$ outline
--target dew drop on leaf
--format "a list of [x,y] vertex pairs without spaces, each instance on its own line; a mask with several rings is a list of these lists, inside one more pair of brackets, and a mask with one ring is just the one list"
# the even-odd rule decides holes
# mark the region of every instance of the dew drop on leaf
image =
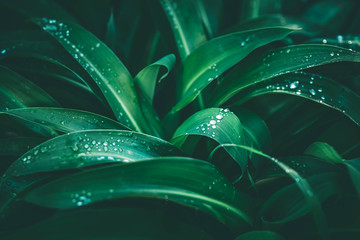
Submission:
[[295,81],[290,84],[290,89],[296,89],[298,87],[299,83],[298,81]]

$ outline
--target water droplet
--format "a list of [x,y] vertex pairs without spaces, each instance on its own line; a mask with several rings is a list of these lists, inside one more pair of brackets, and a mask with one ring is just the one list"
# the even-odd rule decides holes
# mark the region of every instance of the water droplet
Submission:
[[59,28],[55,25],[51,24],[48,24],[44,26],[43,29],[47,31],[57,31],[58,29]]
[[215,117],[220,120],[223,119],[223,115],[220,114]]
[[326,41],[328,40],[324,39],[322,40],[323,44],[326,44],[328,42]]
[[6,49],[3,49],[1,52],[1,54],[5,54],[6,53]]
[[289,49],[287,49],[286,53],[290,53],[291,50]]
[[212,125],[216,124],[216,120],[212,120],[211,119],[210,124],[214,124]]
[[245,41],[243,41],[242,43],[241,41],[241,46],[244,46],[245,45]]
[[71,147],[74,152],[78,151],[79,149],[76,143],[74,143]]
[[333,51],[332,53],[331,51],[330,56],[332,56],[333,58],[334,54]]
[[47,147],[45,146],[41,146],[40,149],[41,152],[43,153],[47,151]]
[[290,89],[296,89],[298,87],[299,83],[298,81],[295,81],[290,84]]
[[100,47],[100,43],[97,43],[96,46],[97,48]]
[[316,95],[316,91],[314,89],[310,89],[309,91],[311,95]]

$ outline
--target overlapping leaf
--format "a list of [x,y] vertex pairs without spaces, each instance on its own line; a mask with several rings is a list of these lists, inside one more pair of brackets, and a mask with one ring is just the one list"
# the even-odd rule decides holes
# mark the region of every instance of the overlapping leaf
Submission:
[[0,67],[0,74],[1,78],[0,83],[1,83],[0,90],[0,99],[1,103],[0,110],[5,111],[9,109],[25,107],[38,106],[60,106],[57,102],[43,90],[25,78],[18,74],[4,67]]
[[25,195],[24,200],[46,207],[62,209],[69,209],[87,205],[95,202],[132,197],[165,199],[180,204],[199,209],[216,218],[227,225],[234,232],[238,232],[248,227],[251,222],[251,218],[248,214],[248,210],[250,198],[244,194],[240,194],[222,175],[213,165],[203,161],[186,158],[159,158],[154,160],[120,165],[115,165],[86,171],[82,173],[72,175],[56,180],[32,190]]
[[302,72],[294,72],[270,79],[266,81],[255,84],[241,93],[237,100],[237,105],[259,95],[271,93],[282,93],[294,95],[306,98],[326,105],[343,113],[360,126],[360,110],[358,107],[360,104],[360,96],[346,87],[339,83],[327,78],[314,74]]
[[180,99],[173,109],[174,111],[178,111],[194,100],[201,91],[215,79],[244,58],[255,49],[259,47],[267,44],[273,41],[281,39],[285,37],[296,29],[283,27],[275,27],[271,28],[257,29],[248,31],[232,33],[215,38],[205,43],[188,56],[184,62],[184,68],[181,80]]
[[84,111],[71,109],[42,107],[43,108],[25,108],[10,110],[1,114],[5,114],[13,116],[29,121],[49,127],[53,129],[67,133],[77,131],[93,129],[127,129],[127,127],[111,119],[104,117],[100,115]]
[[[228,109],[208,108],[210,109],[205,109],[194,114],[178,127],[171,140],[172,143],[180,148],[185,142],[188,136],[193,135],[204,136],[212,139],[221,144],[233,143],[234,144],[242,144],[245,140],[241,123],[235,114]],[[230,155],[238,164],[241,168],[243,175],[246,171],[247,165],[247,154],[242,149],[232,148],[225,148]]]
[[347,61],[360,62],[360,53],[334,46],[315,44],[305,44],[301,45],[294,45],[273,50],[265,54],[259,54],[253,55],[242,62],[227,75],[217,89],[214,96],[209,101],[209,106],[220,106],[236,94],[241,90],[252,85],[271,78],[288,73],[326,64]]
[[148,125],[139,106],[139,100],[134,87],[132,77],[126,68],[111,50],[92,34],[80,26],[72,23],[65,23],[54,20],[42,18],[34,21],[61,43],[66,50],[75,58],[90,75],[99,87],[107,100],[118,120],[123,124],[138,131],[151,133],[154,131]]

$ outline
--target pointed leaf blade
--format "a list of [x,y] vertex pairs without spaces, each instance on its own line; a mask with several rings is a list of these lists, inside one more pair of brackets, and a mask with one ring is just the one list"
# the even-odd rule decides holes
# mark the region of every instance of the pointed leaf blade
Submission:
[[181,96],[173,111],[178,111],[194,100],[201,91],[215,79],[231,67],[243,59],[255,49],[276,40],[279,40],[285,37],[296,29],[283,27],[275,27],[271,28],[266,28],[228,34],[211,40],[201,46],[192,53],[189,56],[184,62],[184,68],[181,83]]

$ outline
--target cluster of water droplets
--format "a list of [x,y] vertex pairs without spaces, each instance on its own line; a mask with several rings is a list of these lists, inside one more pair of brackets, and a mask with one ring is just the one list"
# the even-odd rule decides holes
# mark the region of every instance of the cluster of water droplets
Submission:
[[81,192],[77,193],[73,193],[70,195],[71,201],[74,204],[79,207],[82,206],[86,205],[92,202],[91,196],[92,198],[92,193],[90,191],[82,190]]
[[[288,166],[299,174],[303,176],[307,174],[308,174],[309,168],[308,164],[307,163],[292,159],[291,161],[286,163]],[[282,173],[284,171],[277,165],[273,167],[273,171],[276,172]],[[289,173],[286,171],[285,171],[285,172]]]
[[19,47],[21,47],[25,44],[22,42],[18,43],[17,43],[11,46],[6,47],[2,48],[0,48],[0,58],[3,55],[5,55]]
[[[111,90],[115,95],[120,95],[124,93],[118,84],[110,84],[109,81],[113,79],[117,79],[119,75],[118,73],[112,66],[113,63],[109,62],[103,62],[100,67],[96,62],[98,62],[95,58],[96,54],[89,54],[92,52],[101,49],[102,44],[100,42],[96,42],[91,45],[87,43],[86,47],[81,44],[74,44],[70,39],[72,28],[66,24],[52,19],[43,18],[43,29],[51,34],[59,40],[62,44],[66,45],[68,50],[72,55],[83,67],[91,76],[95,81],[106,97]],[[116,111],[118,119],[124,124],[129,127],[132,127],[128,118],[123,115],[122,110],[118,106]],[[99,77],[102,75],[103,77]]]
[[[175,154],[173,146],[163,143],[157,142],[152,139],[147,140],[132,132],[122,131],[113,134],[111,131],[104,133],[101,138],[96,131],[78,135],[63,135],[63,142],[58,139],[44,143],[36,147],[21,157],[13,167],[7,172],[11,175],[24,174],[32,173],[38,171],[39,166],[46,166],[48,169],[40,169],[41,171],[46,170],[56,170],[82,167],[111,162],[120,162],[125,163],[160,156],[171,156]],[[63,150],[60,155],[58,151],[58,145],[64,145],[69,147]],[[47,162],[50,157],[53,163],[44,165],[42,161]]]
[[339,35],[334,39],[327,39],[325,38],[321,40],[321,43],[324,44],[336,45],[341,47],[346,48],[351,51],[355,51],[353,50],[359,51],[360,49],[360,37],[358,36],[347,36]]
[[292,79],[285,78],[276,80],[276,84],[268,84],[266,87],[266,91],[279,92],[290,93],[307,97],[321,103],[326,103],[331,105],[335,103],[337,107],[341,108],[345,108],[345,106],[341,99],[335,99],[327,94],[327,92],[323,90],[322,84],[316,81],[323,79],[323,77],[319,75],[303,72],[294,72],[295,75],[299,75],[300,79],[296,77]]
[[218,114],[214,116],[209,116],[208,121],[208,122],[203,123],[199,126],[196,127],[195,132],[204,135],[208,135],[214,138],[216,137],[216,132],[215,130],[220,123],[221,125],[221,121],[230,113],[230,110],[228,109],[223,109],[221,108]]

